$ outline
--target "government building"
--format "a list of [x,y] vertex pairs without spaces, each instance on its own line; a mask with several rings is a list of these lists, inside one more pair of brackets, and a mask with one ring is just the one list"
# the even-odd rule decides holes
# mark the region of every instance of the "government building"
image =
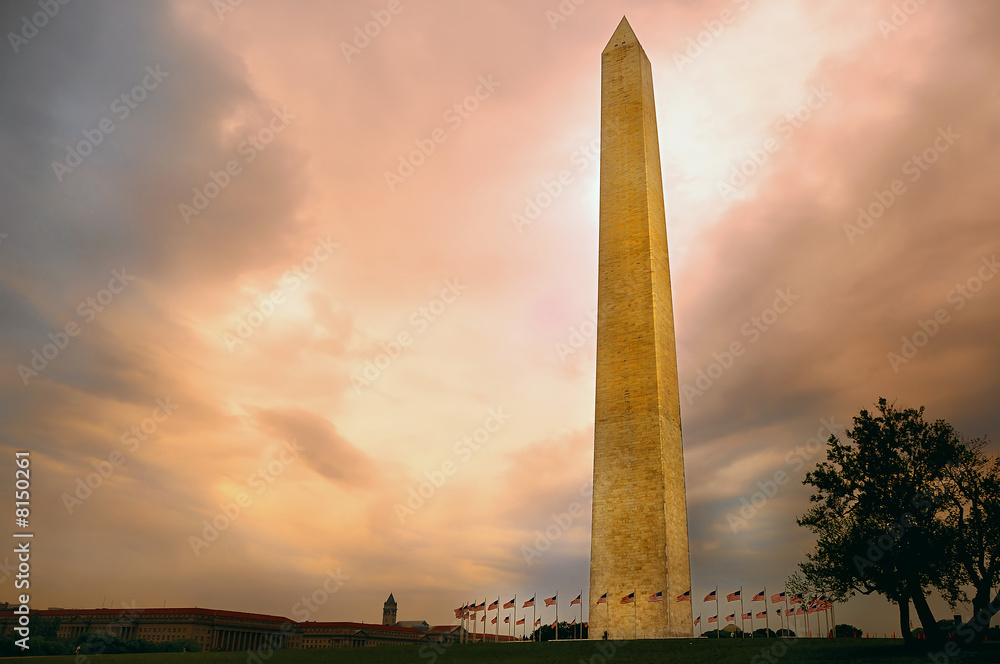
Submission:
[[[372,646],[394,644],[434,644],[451,643],[467,640],[467,632],[459,625],[430,625],[424,621],[396,622],[396,601],[391,594],[383,607],[383,624],[348,622],[297,622],[281,616],[201,608],[71,609],[31,610],[31,616],[59,619],[57,638],[72,640],[87,634],[104,635],[125,640],[144,640],[155,643],[182,640],[194,641],[205,651],[236,651],[282,649],[304,649]],[[0,604],[0,637],[13,633],[18,621],[13,605]]]

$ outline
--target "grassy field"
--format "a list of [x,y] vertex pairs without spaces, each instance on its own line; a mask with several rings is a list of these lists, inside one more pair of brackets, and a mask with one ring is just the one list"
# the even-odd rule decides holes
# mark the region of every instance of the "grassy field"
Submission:
[[[498,644],[459,644],[451,646],[387,646],[351,649],[305,650],[276,651],[270,658],[252,658],[246,653],[184,653],[94,656],[80,664],[283,664],[357,663],[372,664],[453,664],[476,663],[547,664],[566,663],[581,664],[646,664],[653,663],[690,664],[793,664],[818,662],[900,664],[936,662],[942,664],[953,662],[999,664],[1000,660],[1000,644],[988,644],[980,651],[959,653],[958,657],[929,659],[927,652],[908,652],[899,640],[871,639],[813,640],[803,639],[780,642],[776,639],[732,640],[717,642],[706,639],[688,640],[614,642],[562,642]],[[77,664],[73,656],[54,657],[8,658],[3,662],[34,662],[38,664]]]

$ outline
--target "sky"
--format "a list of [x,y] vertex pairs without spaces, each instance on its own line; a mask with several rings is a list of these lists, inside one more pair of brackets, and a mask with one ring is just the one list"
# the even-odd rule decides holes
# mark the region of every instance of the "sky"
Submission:
[[[652,63],[666,204],[687,483],[694,614],[706,619],[716,609],[697,601],[712,589],[777,592],[814,542],[794,520],[809,507],[804,475],[824,455],[820,443],[881,397],[949,421],[966,437],[1000,438],[996,175],[1000,170],[1000,5],[990,0],[839,3],[762,0],[525,0],[179,1],[138,4],[123,1],[61,3],[46,16],[38,1],[2,3],[0,65],[0,412],[3,474],[13,478],[15,451],[31,451],[32,607],[194,606],[268,613],[299,619],[377,621],[391,591],[402,619],[447,624],[464,601],[559,594],[562,618],[588,582],[595,373],[601,51],[625,13]],[[879,598],[856,598],[837,608],[837,619],[880,634],[899,629],[896,609]],[[2,601],[15,599],[10,554],[5,554]]]

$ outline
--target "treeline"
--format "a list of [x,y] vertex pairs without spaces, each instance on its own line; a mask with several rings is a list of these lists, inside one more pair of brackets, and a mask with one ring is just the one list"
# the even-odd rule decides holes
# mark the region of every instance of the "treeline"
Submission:
[[17,635],[13,634],[0,638],[0,657],[70,655],[76,654],[85,655],[173,652],[194,652],[202,650],[200,644],[194,641],[185,639],[163,642],[153,642],[142,639],[125,640],[102,633],[84,634],[72,640],[57,638],[60,619],[40,616],[35,616],[32,621],[32,631],[29,641],[29,648],[23,651],[15,642]]

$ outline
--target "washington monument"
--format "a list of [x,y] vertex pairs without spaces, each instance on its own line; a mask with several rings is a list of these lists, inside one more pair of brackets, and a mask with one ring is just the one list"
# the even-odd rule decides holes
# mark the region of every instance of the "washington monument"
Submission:
[[[674,600],[691,589],[686,500],[676,354],[663,193],[650,62],[625,17],[602,53],[599,266],[593,512],[589,614],[591,638],[631,639],[693,636],[691,602]],[[648,601],[656,592],[663,592],[661,602]],[[634,603],[620,603],[634,591]],[[607,606],[597,603],[607,592]]]

